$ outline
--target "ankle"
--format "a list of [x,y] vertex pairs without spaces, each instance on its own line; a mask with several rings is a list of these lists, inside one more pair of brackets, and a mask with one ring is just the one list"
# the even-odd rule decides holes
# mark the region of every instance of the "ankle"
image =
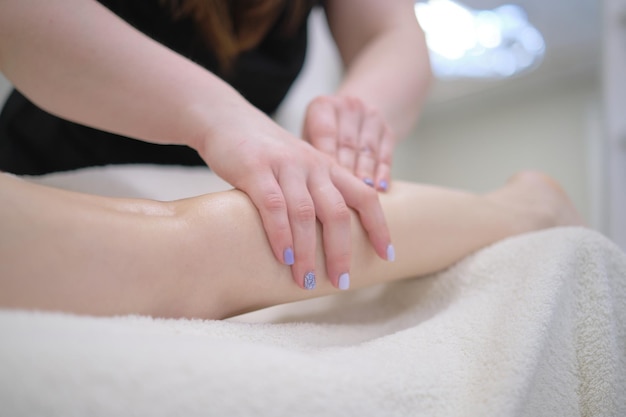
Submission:
[[539,230],[551,227],[571,225],[582,225],[584,222],[562,187],[553,179],[544,173],[532,171],[524,171],[514,175],[502,188],[485,195],[487,199],[496,204],[507,208],[515,220],[516,227],[523,232]]

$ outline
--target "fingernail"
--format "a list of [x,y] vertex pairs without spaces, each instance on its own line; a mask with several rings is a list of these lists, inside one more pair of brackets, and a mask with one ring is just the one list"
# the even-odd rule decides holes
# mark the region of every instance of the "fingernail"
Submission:
[[316,278],[314,273],[313,272],[309,272],[305,274],[304,279],[304,288],[308,290],[310,290],[315,289],[316,285]]
[[364,183],[372,187],[374,186],[374,181],[370,178],[365,178],[364,180],[363,178]]
[[284,263],[287,265],[293,265],[295,261],[294,258],[294,254],[292,249],[290,248],[288,248],[284,250]]
[[391,262],[393,262],[395,259],[395,250],[392,244],[389,244],[387,248],[387,260]]
[[387,191],[388,187],[388,184],[386,180],[381,180],[379,183],[379,188],[384,191]]
[[350,283],[350,277],[348,273],[344,273],[340,275],[338,283],[338,288],[342,290],[346,290],[349,289]]

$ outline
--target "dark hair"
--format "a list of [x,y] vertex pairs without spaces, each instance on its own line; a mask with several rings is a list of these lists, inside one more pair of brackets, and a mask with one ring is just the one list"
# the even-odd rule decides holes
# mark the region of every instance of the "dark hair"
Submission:
[[173,18],[178,19],[186,17],[191,17],[204,37],[205,41],[213,50],[223,71],[228,71],[239,54],[258,45],[281,17],[281,29],[286,36],[292,35],[298,28],[302,21],[307,15],[312,4],[311,0],[160,0],[162,4],[170,7]]

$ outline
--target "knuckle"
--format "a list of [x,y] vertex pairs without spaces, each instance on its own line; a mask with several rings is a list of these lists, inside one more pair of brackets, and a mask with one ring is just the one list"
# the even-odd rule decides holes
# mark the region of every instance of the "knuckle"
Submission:
[[320,95],[316,97],[310,102],[313,104],[325,104],[329,102],[330,97],[327,95]]
[[392,157],[391,153],[390,153],[385,152],[380,154],[378,159],[379,161],[379,163],[389,166],[391,166],[392,162]]
[[263,195],[262,206],[266,209],[271,212],[278,212],[286,210],[286,204],[284,198],[282,194],[278,192],[269,192]]
[[356,148],[356,141],[354,137],[354,136],[346,134],[345,134],[340,137],[339,142],[340,146],[351,150],[355,150]]
[[294,219],[299,222],[309,222],[314,221],[316,216],[314,206],[312,202],[306,201],[302,201],[297,203],[294,209]]
[[377,138],[372,131],[363,131],[361,138],[361,144],[360,142],[359,152],[364,154],[377,153],[379,146]]
[[335,222],[349,222],[351,217],[350,214],[350,210],[344,201],[342,201],[335,204],[331,213],[331,220]]
[[313,112],[326,109],[328,106],[332,104],[332,102],[329,96],[322,95],[316,97],[312,100],[310,102],[308,106],[308,110]]
[[363,104],[361,100],[355,97],[349,96],[351,97],[346,97],[345,103],[348,108],[352,110],[359,110],[363,109]]

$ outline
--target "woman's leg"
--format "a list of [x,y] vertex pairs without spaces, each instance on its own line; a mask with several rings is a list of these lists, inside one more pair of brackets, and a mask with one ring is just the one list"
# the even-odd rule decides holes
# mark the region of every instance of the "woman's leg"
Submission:
[[[477,195],[465,192],[423,185],[395,182],[389,193],[380,195],[396,251],[396,262],[387,262],[379,258],[370,247],[356,216],[353,217],[351,288],[360,288],[383,282],[422,275],[443,269],[478,249],[509,236],[559,225],[583,224],[568,198],[555,182],[543,174],[526,172],[515,176],[503,187],[486,195]],[[177,212],[188,220],[185,234],[190,239],[184,246],[195,252],[189,253],[188,262],[194,266],[195,283],[176,305],[185,300],[189,309],[183,314],[197,316],[210,315],[206,301],[206,287],[218,285],[220,316],[228,316],[264,307],[333,293],[338,291],[325,273],[323,253],[319,249],[316,270],[318,286],[314,291],[303,290],[292,281],[288,267],[274,261],[261,226],[259,217],[245,195],[235,192],[175,203]],[[205,263],[199,263],[198,259],[205,259]],[[170,314],[180,314],[171,309]]]
[[[0,184],[1,219],[0,232],[0,306],[53,309],[92,314],[149,314],[159,316],[221,318],[264,307],[338,292],[325,273],[323,254],[318,249],[317,288],[311,291],[303,290],[292,281],[289,267],[276,262],[269,247],[257,211],[244,194],[237,191],[219,193],[168,203],[134,200],[121,200],[81,195],[37,186],[13,179],[11,185]],[[485,195],[477,195],[448,189],[396,182],[390,191],[380,197],[387,217],[396,251],[396,262],[386,262],[375,256],[355,215],[352,230],[352,262],[350,288],[359,288],[383,282],[421,275],[443,269],[478,249],[508,236],[553,226],[582,223],[576,211],[560,188],[547,177],[533,172],[515,176],[505,187]]]

